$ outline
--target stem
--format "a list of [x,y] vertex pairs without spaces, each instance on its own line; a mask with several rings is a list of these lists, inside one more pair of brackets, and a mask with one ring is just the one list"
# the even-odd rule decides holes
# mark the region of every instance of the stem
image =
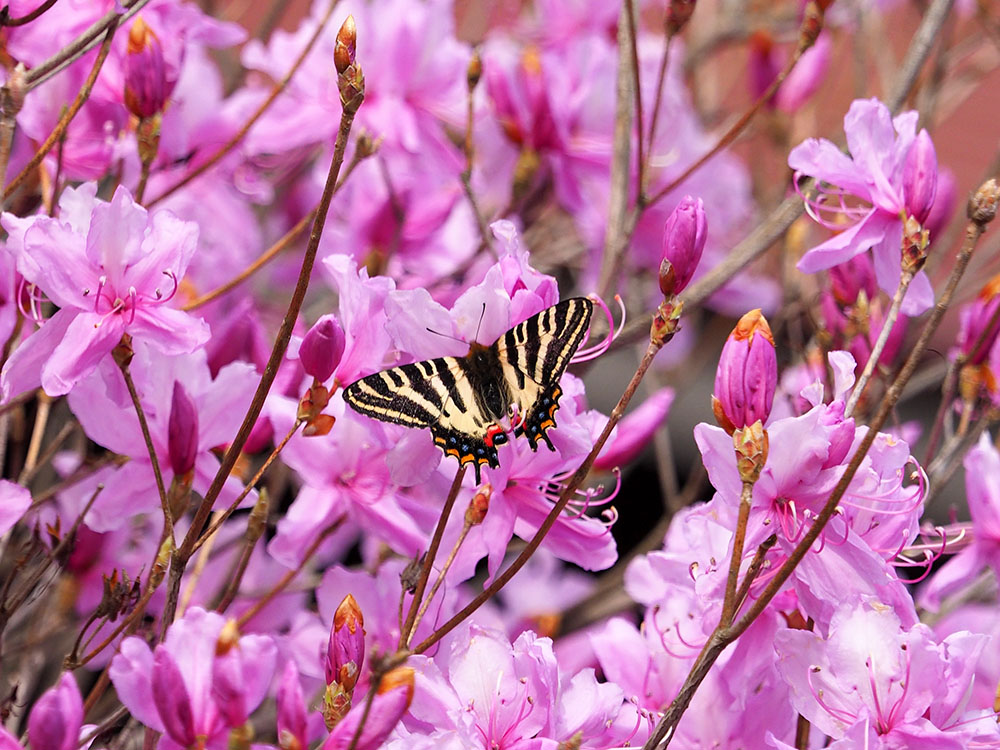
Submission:
[[237,625],[241,629],[266,606],[295,579],[304,568],[306,564],[322,543],[333,531],[340,527],[343,521],[343,516],[332,523],[319,534],[306,551],[299,565],[294,569],[289,571],[265,594],[237,618]]
[[51,411],[52,398],[43,391],[38,400],[35,422],[32,429],[28,450],[21,473],[18,478],[19,485],[26,486],[26,479],[34,473],[40,451],[41,444]]
[[777,543],[777,534],[771,534],[766,540],[759,545],[743,579],[740,584],[735,596],[735,601],[734,614],[739,611],[746,598],[749,593],[750,588],[763,566],[767,552]]
[[733,624],[723,629],[717,629],[709,639],[681,689],[644,746],[648,750],[658,747],[666,737],[663,747],[669,744],[669,739],[698,687],[717,658],[728,645],[745,631],[777,594],[801,560],[812,546],[835,511],[839,502],[855,475],[875,439],[900,397],[950,304],[959,281],[971,258],[974,247],[985,229],[985,224],[971,221],[967,226],[966,237],[946,286],[922,332],[899,374],[883,398],[878,411],[869,425],[865,435],[823,508],[802,538],[758,597],[743,616]]
[[[674,34],[668,32],[665,36],[664,45],[658,70],[654,102],[651,117],[646,154],[646,163],[643,169],[645,178],[640,185],[640,195],[645,195],[648,185],[649,163],[654,146],[665,79],[669,58],[669,52]],[[643,135],[640,130],[640,140]]]
[[231,504],[229,508],[216,515],[210,526],[198,540],[192,548],[192,552],[198,551],[207,540],[216,533],[221,526],[235,511],[253,488],[260,480],[264,474],[303,423],[301,419],[296,421],[293,426],[271,453],[249,482],[247,482],[240,494]]
[[410,636],[407,640],[406,646],[409,647],[409,642],[415,632],[427,609],[444,580],[447,573],[454,561],[460,548],[473,525],[469,520],[466,520],[456,542],[450,552],[435,582],[427,595],[421,603],[412,626]]
[[726,627],[731,624],[736,610],[737,592],[737,586],[744,548],[746,532],[751,506],[753,483],[748,481],[743,481],[733,545],[733,549],[723,603],[720,625]]
[[532,556],[588,474],[597,456],[602,449],[615,425],[619,422],[631,399],[654,358],[665,342],[651,339],[643,358],[610,416],[608,421],[587,457],[568,481],[559,497],[535,534],[518,556],[488,587],[414,649],[414,653],[423,653],[450,632],[505,586]]
[[610,171],[610,189],[607,224],[598,289],[598,296],[606,297],[618,278],[619,270],[631,231],[626,228],[626,219],[629,214],[628,207],[633,105],[632,81],[636,80],[630,68],[632,64],[630,29],[626,7],[631,5],[632,0],[624,0],[618,23],[618,62],[612,159]]
[[[457,498],[467,467],[460,465],[452,484],[433,533],[431,541],[423,561],[419,578],[413,594],[407,616],[400,633],[399,648],[408,648],[416,628],[421,601],[429,579],[431,570],[442,539],[447,522]],[[420,609],[421,615],[424,610]]]
[[242,141],[251,128],[255,124],[282,92],[302,65],[320,37],[331,17],[338,0],[330,0],[327,9],[310,38],[283,78],[274,86],[269,94],[253,114],[233,136],[214,153],[176,183],[148,203],[146,207],[151,207],[169,196],[209,170]]
[[871,352],[864,369],[855,386],[845,408],[845,418],[851,417],[879,361],[899,314],[899,311],[907,290],[914,276],[914,271],[905,269],[901,274],[900,282],[895,292],[878,338]]
[[637,30],[635,0],[624,0],[623,4],[628,23],[629,51],[631,58],[629,66],[632,77],[632,85],[634,93],[634,102],[636,130],[636,157],[637,169],[636,194],[642,196],[644,191],[646,156],[644,155],[643,138],[644,129],[638,52],[637,47]]
[[150,460],[160,498],[162,511],[164,516],[165,534],[172,536],[173,530],[173,521],[170,509],[165,486],[157,454],[138,392],[131,376],[128,364],[120,361],[119,366],[138,418],[140,427]]
[[0,26],[13,27],[24,25],[34,20],[51,8],[57,0],[46,0],[40,6],[21,17],[15,18],[6,17],[10,9],[9,5],[4,7],[0,14]]
[[[25,180],[41,163],[55,144],[63,137],[70,123],[88,98],[96,82],[99,73],[109,53],[114,34],[118,27],[117,15],[109,25],[97,56],[86,79],[76,97],[62,115],[49,135],[29,161],[4,189],[2,198],[5,202]],[[0,177],[6,176],[6,160],[3,161],[3,173]],[[29,79],[35,69],[28,74]],[[0,146],[7,146],[6,142]]]

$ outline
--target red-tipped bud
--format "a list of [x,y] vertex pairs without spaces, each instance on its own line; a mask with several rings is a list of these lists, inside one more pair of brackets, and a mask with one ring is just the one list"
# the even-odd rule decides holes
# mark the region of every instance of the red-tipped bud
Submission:
[[777,379],[776,353],[772,333],[762,312],[758,309],[749,312],[742,317],[724,345],[716,375],[713,399],[713,411],[719,423],[729,434],[760,421],[766,422],[772,406]]
[[36,703],[31,712],[28,723],[28,734],[31,747],[35,750],[73,750],[77,748],[84,714],[82,698],[74,677],[68,672],[63,674],[58,684],[43,694]]
[[659,278],[661,292],[667,297],[678,294],[688,285],[701,258],[707,235],[707,221],[702,200],[685,196],[665,222],[662,244],[662,257]]
[[352,595],[348,594],[340,604],[335,612],[329,640],[325,664],[326,684],[338,684],[348,693],[352,692],[358,680],[364,661],[364,639],[363,618],[360,608]]
[[666,25],[667,34],[671,36],[677,33],[688,23],[695,9],[696,0],[670,0],[667,6],[665,23]]
[[[979,365],[985,361],[992,346],[1000,331],[1000,320],[994,320],[1000,304],[1000,274],[992,278],[983,288],[975,300],[962,308],[960,316],[960,327],[957,340],[959,353],[965,356],[968,364]],[[980,346],[976,346],[981,341]]]
[[138,118],[145,119],[162,112],[175,86],[176,80],[169,72],[164,57],[162,45],[156,35],[141,17],[136,17],[129,32],[125,68],[124,102],[128,110]]
[[492,486],[487,484],[481,491],[476,493],[470,502],[465,514],[465,522],[470,525],[477,525],[482,523],[486,516],[489,509],[490,498],[492,493]]
[[938,178],[938,169],[936,155],[933,143],[926,130],[922,129],[909,150],[904,164],[903,181],[903,192],[906,211],[920,223],[924,224],[930,213],[935,200]]
[[338,365],[343,354],[345,346],[345,335],[337,319],[332,315],[323,315],[304,336],[299,352],[300,361],[305,372],[321,383],[328,380]]
[[175,476],[183,476],[193,469],[198,449],[198,433],[199,429],[197,408],[179,380],[175,381],[172,395],[171,410],[168,423],[168,451],[170,464]]
[[337,72],[342,75],[356,62],[356,26],[353,15],[348,15],[337,34],[334,52],[334,62]]

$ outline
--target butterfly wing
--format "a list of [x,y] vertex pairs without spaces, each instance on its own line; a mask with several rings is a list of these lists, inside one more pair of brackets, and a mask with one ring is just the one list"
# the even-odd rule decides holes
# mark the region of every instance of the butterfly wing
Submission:
[[446,455],[454,456],[463,465],[473,463],[478,484],[482,465],[499,466],[496,446],[506,442],[506,436],[477,406],[478,401],[466,374],[467,358],[443,357],[390,368],[363,378],[348,386],[344,392],[345,401],[358,412],[380,420],[410,427],[430,428],[435,442]]
[[524,321],[511,329],[499,339],[496,345],[502,368],[521,420],[514,434],[524,434],[528,439],[532,450],[537,450],[538,440],[544,440],[550,449],[554,449],[546,431],[556,426],[554,417],[561,392],[559,380],[586,334],[593,311],[593,303],[587,298],[572,298],[563,301]]

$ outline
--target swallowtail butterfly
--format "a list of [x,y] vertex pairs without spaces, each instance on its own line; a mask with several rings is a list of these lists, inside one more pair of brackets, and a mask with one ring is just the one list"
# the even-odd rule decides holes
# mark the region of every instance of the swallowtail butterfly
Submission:
[[546,432],[556,426],[554,417],[561,392],[559,380],[587,332],[594,304],[586,298],[572,298],[563,301],[514,326],[489,347],[473,341],[465,357],[443,357],[390,368],[357,380],[344,390],[345,401],[359,413],[381,420],[411,427],[430,428],[436,445],[447,455],[454,456],[462,466],[472,463],[479,484],[481,466],[499,467],[497,447],[509,441],[502,420],[508,417],[516,435],[525,435],[533,451],[543,439],[551,450],[555,450]]

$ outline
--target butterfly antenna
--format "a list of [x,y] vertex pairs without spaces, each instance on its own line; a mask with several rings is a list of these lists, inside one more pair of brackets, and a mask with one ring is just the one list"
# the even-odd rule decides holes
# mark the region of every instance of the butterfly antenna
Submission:
[[476,335],[474,340],[477,342],[479,341],[479,336],[481,325],[485,315],[486,305],[483,301],[481,315],[477,327]]
[[456,336],[438,331],[429,327],[425,327],[425,330],[433,334],[456,341],[460,343],[466,343],[460,338]]

